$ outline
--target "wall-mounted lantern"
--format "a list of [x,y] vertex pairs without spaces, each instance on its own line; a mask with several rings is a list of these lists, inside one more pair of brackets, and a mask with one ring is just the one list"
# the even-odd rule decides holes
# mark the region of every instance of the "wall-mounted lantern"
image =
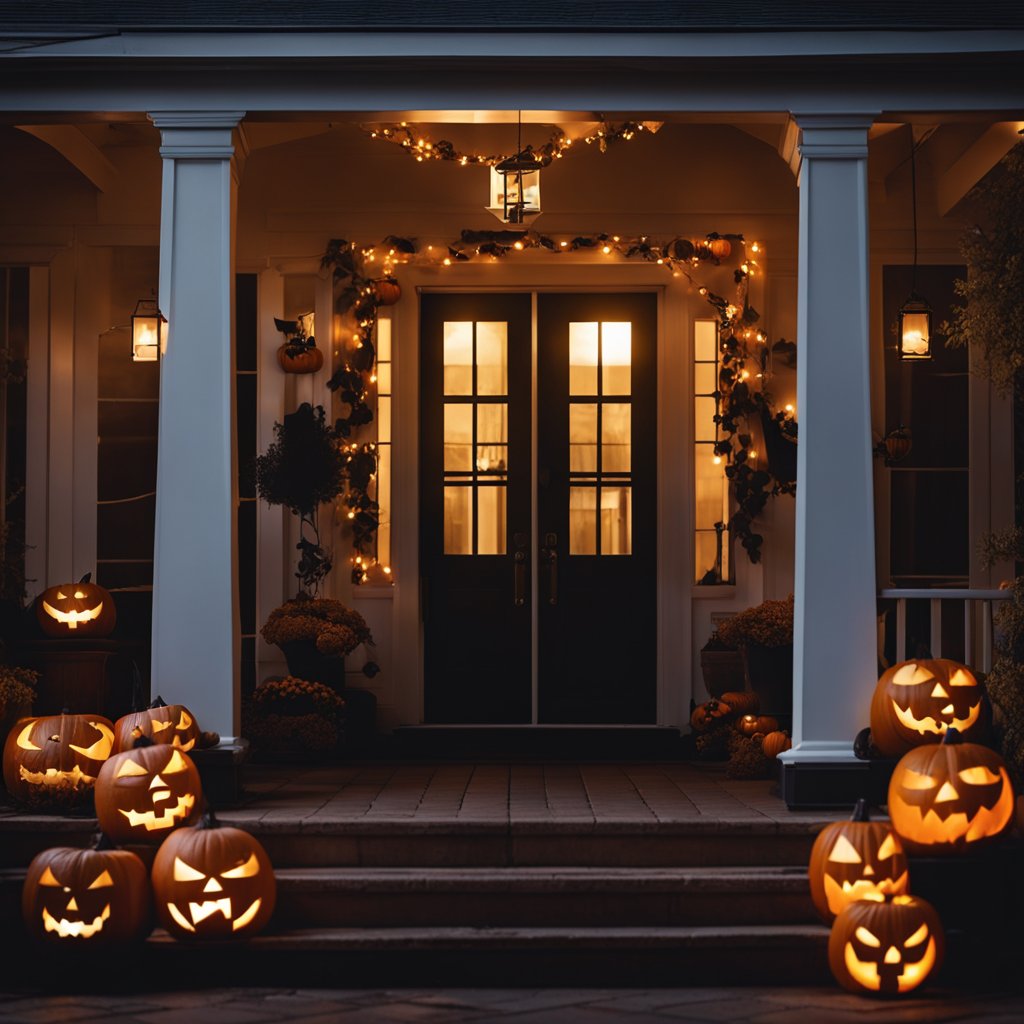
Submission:
[[166,320],[161,313],[155,299],[140,299],[131,318],[132,338],[132,361],[157,361],[162,350],[166,335]]

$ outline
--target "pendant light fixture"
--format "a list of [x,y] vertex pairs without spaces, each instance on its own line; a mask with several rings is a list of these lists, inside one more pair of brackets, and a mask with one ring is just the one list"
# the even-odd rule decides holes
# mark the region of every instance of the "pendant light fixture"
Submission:
[[531,146],[522,147],[522,122],[520,109],[517,120],[517,146],[515,154],[491,167],[490,184],[491,205],[487,209],[506,224],[527,224],[540,215],[540,169],[549,162],[534,152]]
[[137,362],[148,362],[157,361],[162,351],[165,339],[167,321],[160,311],[155,299],[139,299],[131,319],[132,343],[132,359]]
[[916,293],[916,281],[918,250],[916,185],[916,145],[911,125],[911,169],[912,191],[913,257],[913,268],[910,294],[899,310],[899,322],[898,326],[900,359],[908,361],[931,359],[930,343],[931,309],[928,302]]

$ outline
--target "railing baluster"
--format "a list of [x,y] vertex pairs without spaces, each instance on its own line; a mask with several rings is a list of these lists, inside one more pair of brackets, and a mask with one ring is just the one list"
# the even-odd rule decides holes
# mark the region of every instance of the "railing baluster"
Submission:
[[973,662],[973,622],[975,607],[975,603],[971,600],[964,600],[964,661],[969,667]]
[[897,633],[896,652],[896,659],[898,663],[906,660],[906,631],[907,603],[905,598],[899,598],[897,601],[896,618],[896,629]]
[[986,675],[991,671],[992,659],[992,640],[993,636],[992,625],[992,614],[993,604],[992,600],[986,600],[983,605],[982,650],[982,670]]
[[930,629],[929,646],[932,658],[942,658],[942,621],[941,598],[931,598],[930,603]]

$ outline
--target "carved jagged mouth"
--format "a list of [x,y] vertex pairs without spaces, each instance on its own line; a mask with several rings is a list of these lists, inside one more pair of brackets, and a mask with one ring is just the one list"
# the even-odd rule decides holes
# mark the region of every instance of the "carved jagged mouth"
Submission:
[[179,798],[175,806],[166,808],[159,816],[155,811],[140,811],[120,809],[120,813],[125,816],[132,827],[142,826],[148,831],[160,830],[173,827],[178,821],[186,818],[193,808],[195,801],[195,794],[185,794]]
[[[232,919],[231,899],[227,897],[221,899],[205,901],[201,903],[189,902],[190,921],[174,903],[167,903],[168,910],[176,922],[187,931],[196,932],[196,926],[216,912],[220,912],[226,921]],[[244,913],[232,921],[232,930],[237,931],[247,926],[255,917],[261,905],[261,898],[257,898]]]
[[968,710],[966,718],[951,718],[949,722],[939,721],[930,716],[918,719],[909,709],[902,709],[894,700],[893,707],[896,715],[901,724],[908,729],[922,735],[929,733],[937,735],[944,735],[949,727],[953,727],[962,733],[970,728],[977,722],[980,715],[981,707],[980,703],[975,705]]
[[[930,937],[924,953],[920,960],[912,963],[903,962],[903,971],[895,975],[898,992],[906,992],[918,986],[927,976],[934,965],[936,958],[936,947],[934,937]],[[847,971],[859,984],[872,991],[881,991],[882,981],[877,962],[860,960],[851,943],[846,943],[844,949],[844,958]]]
[[69,786],[75,788],[82,786],[95,784],[96,778],[82,772],[80,766],[76,765],[70,771],[62,771],[55,768],[48,768],[42,772],[33,772],[28,770],[23,766],[19,766],[19,774],[21,779],[31,784],[46,786]]
[[1014,796],[1005,769],[1000,769],[1002,788],[999,798],[992,808],[981,807],[970,819],[966,812],[954,812],[943,818],[931,807],[925,813],[917,806],[908,803],[895,792],[890,795],[889,810],[894,826],[901,836],[914,836],[912,841],[920,845],[930,845],[952,843],[962,839],[969,843],[999,834],[1011,819],[1014,808]]
[[70,630],[77,629],[78,623],[93,621],[101,615],[103,608],[103,602],[90,609],[76,610],[65,612],[59,610],[43,600],[43,607],[47,615],[59,622],[66,624]]
[[100,914],[92,922],[80,921],[70,921],[66,919],[56,919],[43,907],[42,915],[45,932],[54,932],[59,938],[73,937],[89,938],[102,931],[103,924],[111,915],[110,905],[108,903]]
[[830,912],[837,914],[853,901],[864,898],[867,894],[896,895],[906,893],[908,888],[908,872],[904,871],[896,880],[886,878],[876,881],[866,878],[857,879],[852,882],[844,880],[841,886],[835,879],[826,875],[824,881],[826,899]]

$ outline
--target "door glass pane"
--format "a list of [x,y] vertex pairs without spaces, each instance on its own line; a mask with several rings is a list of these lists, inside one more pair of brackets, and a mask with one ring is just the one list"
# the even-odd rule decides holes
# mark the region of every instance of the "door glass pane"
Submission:
[[627,555],[631,553],[631,487],[601,487],[601,555]]
[[391,396],[379,395],[377,406],[378,430],[378,436],[390,438],[392,429],[391,422],[391,406],[392,400]]
[[607,473],[628,473],[631,469],[631,405],[622,403],[605,403],[602,409],[602,472]]
[[377,376],[378,389],[379,393],[391,393],[391,366],[389,362],[383,362],[378,353]]
[[716,522],[728,520],[728,479],[724,476],[724,464],[715,464],[711,445],[698,445],[695,449],[695,529],[713,529]]
[[482,486],[477,488],[478,517],[478,544],[477,553],[481,555],[504,555],[506,551],[506,489],[504,485],[498,486]]
[[598,324],[594,322],[569,322],[569,395],[597,395],[598,337]]
[[507,403],[496,403],[494,404],[481,404],[477,406],[477,443],[488,443],[507,444]]
[[710,320],[697,320],[694,325],[694,357],[696,361],[717,363],[718,353],[718,325],[716,321]]
[[449,472],[468,472],[472,470],[472,420],[473,406],[468,404],[446,404],[444,408],[444,471]]
[[694,393],[700,395],[710,395],[717,389],[717,365],[713,363],[696,363],[694,367]]
[[569,497],[569,555],[595,555],[597,551],[597,487],[571,487]]
[[631,393],[631,322],[602,322],[601,328],[602,390],[604,395],[627,395]]
[[472,348],[473,326],[472,322],[445,322],[443,327],[444,343],[444,394],[449,395],[464,395],[472,393]]
[[477,395],[507,395],[507,322],[478,322],[476,326],[477,364]]
[[472,555],[472,488],[468,486],[445,486],[444,491],[444,554],[449,555]]
[[694,397],[695,420],[694,429],[694,440],[699,441],[716,441],[716,426],[713,420],[717,412],[716,399],[709,397]]
[[569,405],[570,472],[597,472],[597,404],[576,404]]

